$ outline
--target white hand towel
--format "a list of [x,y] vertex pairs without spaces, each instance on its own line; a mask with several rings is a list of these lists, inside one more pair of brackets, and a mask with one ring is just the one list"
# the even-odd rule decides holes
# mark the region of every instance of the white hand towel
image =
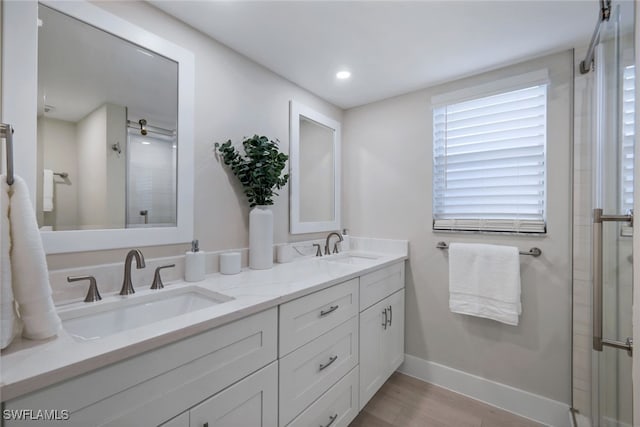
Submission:
[[10,255],[11,244],[10,235],[9,212],[9,194],[10,188],[6,181],[6,176],[0,174],[0,184],[1,188],[0,193],[0,348],[3,349],[9,346],[14,337],[20,334],[21,324],[16,312],[12,287],[12,281]]
[[46,259],[34,211],[32,207],[27,186],[21,178],[16,176],[10,192],[10,210],[9,217],[12,245],[10,254],[14,295],[18,305],[20,316],[24,324],[23,336],[30,339],[45,339],[56,335],[61,325],[61,321],[55,310],[51,295],[52,291],[49,281]]
[[487,318],[511,325],[517,326],[521,312],[520,292],[521,294],[519,251],[516,247],[478,244],[460,244],[452,243],[449,249],[449,268],[450,308],[452,312]]
[[53,171],[48,169],[44,169],[43,174],[43,212],[52,212],[53,210],[54,182],[53,177],[54,179]]

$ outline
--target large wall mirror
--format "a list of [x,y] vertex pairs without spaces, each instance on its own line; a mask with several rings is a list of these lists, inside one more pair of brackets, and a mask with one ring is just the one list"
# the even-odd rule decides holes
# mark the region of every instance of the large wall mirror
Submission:
[[[31,190],[46,252],[53,253],[186,242],[193,238],[193,175],[191,166],[193,154],[193,55],[184,49],[145,31],[86,2],[29,2],[22,5],[8,5],[4,19],[6,24],[37,13],[38,27],[21,36],[37,40],[33,63],[22,64],[22,77],[31,75],[23,69],[35,71],[28,80],[29,92],[35,87],[36,97],[22,109],[21,115],[31,114],[37,134],[30,152],[16,158],[26,160],[16,166],[18,173],[29,175],[26,180]],[[28,119],[6,117],[5,122],[14,123],[16,146],[28,141],[24,126],[28,126]],[[3,104],[11,105],[10,98],[19,94],[4,91],[16,76],[10,70],[3,83]],[[7,29],[5,38],[8,45],[21,42]],[[5,68],[19,67],[5,51]]]
[[291,141],[290,150],[291,183],[290,230],[293,234],[339,230],[341,226],[340,217],[341,208],[340,203],[341,195],[340,172],[341,134],[340,123],[292,100],[290,106]]

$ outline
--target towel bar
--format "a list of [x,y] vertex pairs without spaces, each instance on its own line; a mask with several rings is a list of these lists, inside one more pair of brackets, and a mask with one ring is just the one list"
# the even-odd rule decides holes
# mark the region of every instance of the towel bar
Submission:
[[[532,247],[527,251],[519,251],[520,256],[521,255],[529,255],[534,257],[538,257],[542,254],[542,250],[540,248],[536,247]],[[446,242],[442,241],[441,241],[437,243],[436,248],[444,250],[449,250],[449,246]]]
[[14,181],[13,149],[13,135],[14,131],[11,125],[7,124],[0,124],[0,136],[6,140],[6,162],[7,166],[6,173],[6,181],[8,185],[12,185]]

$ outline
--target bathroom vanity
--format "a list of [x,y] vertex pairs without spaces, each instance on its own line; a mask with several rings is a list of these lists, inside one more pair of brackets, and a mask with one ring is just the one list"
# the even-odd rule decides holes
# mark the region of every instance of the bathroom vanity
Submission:
[[[279,265],[268,271],[245,271],[235,276],[211,275],[197,287],[233,298],[210,307],[95,339],[81,338],[65,331],[55,340],[22,349],[26,342],[19,342],[3,358],[2,372],[4,382],[2,390],[5,411],[52,409],[69,411],[69,419],[58,423],[71,426],[222,426],[229,425],[258,426],[347,426],[360,410],[404,359],[404,268],[405,254],[350,253],[303,260]],[[6,421],[4,425],[38,425],[41,421]],[[158,292],[192,286],[177,282]]]

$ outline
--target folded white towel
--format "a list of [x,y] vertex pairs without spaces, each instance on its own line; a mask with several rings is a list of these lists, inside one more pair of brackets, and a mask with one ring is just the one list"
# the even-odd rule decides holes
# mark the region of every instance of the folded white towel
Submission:
[[49,281],[46,259],[34,211],[32,207],[27,186],[21,178],[16,176],[10,192],[10,208],[9,219],[12,241],[12,246],[10,254],[14,296],[18,304],[20,316],[24,324],[23,336],[32,339],[45,339],[56,335],[61,325],[61,321],[55,310],[51,295],[52,291]]
[[21,324],[16,312],[12,287],[12,281],[10,256],[11,242],[9,218],[9,194],[10,188],[4,175],[0,175],[0,280],[0,348],[4,349],[9,346],[14,337],[20,333],[21,328]]
[[43,174],[43,212],[53,212],[54,183],[53,178],[54,178],[53,171],[48,169],[44,169]]
[[488,318],[511,325],[517,326],[521,312],[520,292],[521,293],[519,254],[517,247],[477,244],[460,244],[452,243],[449,249],[449,266],[450,308],[452,312]]

